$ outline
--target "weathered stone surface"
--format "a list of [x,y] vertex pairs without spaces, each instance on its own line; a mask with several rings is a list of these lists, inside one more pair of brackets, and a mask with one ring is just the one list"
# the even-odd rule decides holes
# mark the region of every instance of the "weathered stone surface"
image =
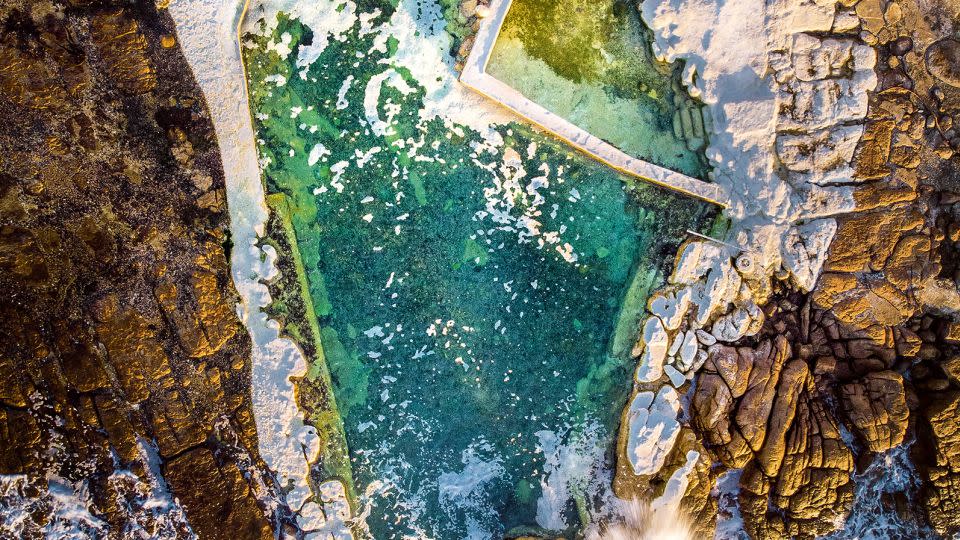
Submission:
[[634,349],[634,355],[640,354],[635,378],[640,382],[652,382],[658,380],[663,374],[663,366],[669,346],[669,336],[659,318],[655,316],[648,318],[642,330],[640,338]]
[[729,427],[729,416],[733,408],[734,403],[728,386],[718,374],[705,372],[698,376],[696,390],[694,394],[692,405],[692,423],[702,434],[707,442],[712,445],[724,445],[730,442],[731,438]]
[[954,390],[932,401],[921,413],[930,427],[933,456],[931,463],[925,469],[927,484],[923,492],[924,503],[931,523],[939,533],[947,535],[960,531],[960,423],[956,422],[960,415],[960,391]]
[[237,465],[230,462],[218,463],[210,450],[203,448],[189,451],[165,464],[167,481],[180,499],[194,526],[194,530],[200,538],[232,540],[238,538],[267,539],[275,537],[268,525],[262,518],[260,510],[256,506],[251,489]]
[[872,372],[860,379],[840,386],[840,394],[844,410],[857,434],[862,438],[871,452],[883,452],[902,443],[906,432],[909,413],[906,403],[902,377],[898,373],[890,371]]
[[956,87],[960,87],[960,41],[951,38],[947,38],[936,42],[929,46],[925,53],[926,66],[931,75],[944,82]]
[[122,10],[116,10],[94,15],[90,23],[90,34],[100,56],[106,65],[106,70],[112,80],[116,82],[126,92],[136,94],[149,92],[156,87],[157,81],[154,69],[146,53],[147,43],[136,21],[131,18]]
[[777,388],[777,397],[769,417],[766,437],[757,457],[757,465],[766,476],[773,477],[777,476],[787,449],[787,433],[793,422],[800,394],[807,384],[808,370],[806,364],[801,361],[794,360],[786,364],[780,375],[780,379]]
[[[960,301],[960,213],[956,150],[960,145],[955,120],[960,109],[960,93],[949,81],[955,79],[955,37],[939,21],[955,19],[960,9],[950,3],[851,1],[842,4],[856,7],[857,23],[834,18],[833,29],[861,27],[860,37],[875,49],[826,42],[822,33],[793,37],[794,56],[772,53],[770,66],[781,86],[779,124],[792,130],[777,139],[777,152],[791,182],[803,183],[810,169],[821,165],[836,172],[828,182],[852,186],[856,210],[836,217],[837,229],[817,283],[773,284],[772,302],[763,307],[767,320],[756,337],[742,340],[709,361],[696,380],[690,400],[690,422],[716,460],[728,467],[743,467],[740,504],[747,531],[754,538],[814,537],[835,529],[852,505],[853,454],[839,434],[841,423],[864,444],[853,444],[861,459],[916,438],[914,457],[925,482],[922,505],[937,531],[949,535],[960,531],[956,517],[960,503],[960,442],[956,425],[960,344],[951,338]],[[854,59],[846,68],[865,67],[861,77],[878,76],[880,86],[868,102],[852,100],[840,83],[825,79],[848,54]],[[850,160],[853,138],[826,128],[831,120],[868,115],[864,131]],[[823,249],[806,249],[807,235],[797,233],[784,243],[783,264],[796,273],[798,259]],[[737,374],[741,360],[750,357],[747,390],[737,398],[739,380],[720,373]]]
[[224,181],[215,135],[200,92],[180,51],[160,41],[174,33],[173,21],[150,2],[133,4],[32,2],[0,2],[0,26],[10,31],[0,32],[0,232],[0,468],[1,474],[25,474],[42,484],[48,473],[72,483],[86,481],[95,514],[117,534],[130,524],[153,520],[136,490],[152,485],[151,459],[160,461],[173,495],[185,505],[185,519],[175,527],[182,532],[190,528],[205,537],[257,537],[269,534],[271,509],[261,505],[252,486],[270,486],[271,479],[259,455],[250,402],[250,342],[233,309],[237,300],[228,271]]
[[735,419],[738,428],[753,452],[759,451],[765,439],[768,418],[774,403],[774,398],[781,370],[786,360],[790,355],[790,345],[783,336],[778,336],[773,343],[766,341],[751,353],[755,359],[747,384],[747,388],[737,408]]

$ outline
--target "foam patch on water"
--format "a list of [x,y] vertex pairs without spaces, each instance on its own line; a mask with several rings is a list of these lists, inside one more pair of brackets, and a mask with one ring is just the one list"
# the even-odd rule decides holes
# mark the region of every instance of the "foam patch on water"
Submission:
[[907,443],[877,455],[863,473],[853,475],[856,487],[854,504],[850,514],[839,530],[825,537],[824,540],[884,540],[892,538],[935,538],[935,532],[922,525],[923,520],[915,516],[898,513],[896,499],[909,503],[915,503],[922,482],[909,455],[911,445]]
[[714,540],[749,540],[749,536],[745,533],[743,519],[740,512],[738,499],[740,491],[739,484],[742,473],[741,469],[727,471],[718,477],[715,485],[710,495],[718,500],[718,512]]
[[450,515],[462,511],[466,524],[466,540],[482,540],[496,536],[498,532],[496,524],[497,513],[493,508],[486,489],[494,481],[502,476],[505,471],[500,457],[489,443],[481,440],[471,444],[461,455],[462,470],[442,472],[438,478],[438,489],[441,508]]
[[423,121],[437,117],[441,118],[449,129],[454,129],[456,125],[469,127],[483,136],[487,143],[495,147],[502,145],[502,137],[493,127],[498,124],[504,124],[518,119],[484,97],[468,89],[458,81],[453,59],[450,55],[451,37],[445,30],[446,24],[439,4],[431,0],[401,0],[388,24],[380,29],[376,41],[383,48],[388,38],[392,37],[398,40],[397,52],[390,58],[391,65],[405,67],[426,91],[420,116]]
[[[33,494],[33,487],[38,482],[31,482],[26,475],[0,475],[0,506],[3,510],[0,514],[0,530],[19,538],[28,538],[31,532],[39,531],[47,539],[82,539],[103,537],[107,534],[108,524],[91,513],[91,502],[86,481],[73,483],[52,473],[46,477],[46,490],[41,485],[39,494]],[[42,527],[37,527],[37,523],[43,523]]]
[[542,430],[535,433],[539,441],[539,450],[545,455],[544,474],[540,482],[542,493],[537,502],[536,523],[545,529],[553,531],[562,531],[574,524],[569,522],[565,512],[570,502],[577,498],[583,503],[587,501],[606,501],[612,498],[610,487],[612,474],[605,461],[605,448],[602,428],[594,422],[587,422],[584,428],[578,428],[576,432],[569,429],[561,432]]

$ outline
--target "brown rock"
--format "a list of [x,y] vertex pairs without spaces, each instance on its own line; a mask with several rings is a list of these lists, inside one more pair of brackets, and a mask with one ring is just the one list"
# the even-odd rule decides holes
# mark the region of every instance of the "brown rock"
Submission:
[[709,357],[706,363],[708,371],[714,371],[719,374],[728,387],[733,398],[739,398],[746,391],[747,385],[753,362],[751,349],[745,347],[742,352],[733,347],[718,344],[711,346],[708,350]]
[[[182,459],[201,448],[207,457],[194,465],[211,471],[188,471],[177,478],[176,490],[190,501],[186,523],[173,524],[177,531],[231,531],[241,538],[270,527],[244,480],[257,481],[268,473],[259,455],[250,399],[250,343],[233,310],[237,300],[223,249],[228,224],[223,209],[224,180],[216,137],[200,91],[177,44],[164,49],[160,40],[175,29],[168,14],[158,13],[153,3],[36,2],[0,5],[0,27],[13,31],[0,32],[0,215],[0,425],[0,474],[24,474],[40,489],[47,474],[87,480],[94,516],[109,524],[108,538],[155,519],[141,496],[151,487],[141,449],[157,447],[161,458]],[[172,305],[161,302],[163,284],[175,292]],[[284,511],[282,498],[263,492],[269,503]],[[24,519],[43,520],[43,510]],[[243,472],[228,463],[244,462]]]
[[842,272],[856,272],[869,269],[876,270],[882,269],[903,233],[917,229],[924,224],[924,216],[910,205],[900,204],[877,212],[866,212],[843,218],[838,224],[838,230],[831,248],[831,254],[825,266],[825,271]]
[[786,435],[793,421],[800,395],[808,381],[809,372],[806,364],[801,361],[795,360],[786,364],[781,373],[777,391],[777,396],[769,418],[766,437],[763,445],[757,456],[757,463],[760,469],[766,476],[773,477],[777,476],[786,451]]
[[711,445],[724,445],[730,442],[731,438],[730,429],[730,414],[733,409],[733,400],[728,386],[718,374],[703,372],[698,377],[692,404],[692,423]]
[[960,385],[960,355],[955,355],[940,364],[941,367],[949,379],[955,384]]
[[902,443],[908,426],[909,413],[906,402],[902,377],[892,370],[871,373],[856,381],[840,386],[840,393],[842,406],[855,431],[867,445],[870,452],[883,452]]
[[786,339],[781,335],[775,339],[772,348],[769,341],[762,343],[755,355],[756,359],[747,385],[747,389],[736,410],[735,422],[750,448],[756,453],[760,450],[765,438],[769,415],[774,404],[774,398],[782,367],[790,354],[790,346]]
[[928,72],[941,81],[946,83],[955,87],[960,87],[960,41],[950,38],[945,38],[930,45],[925,52],[925,59]]
[[33,469],[40,463],[40,455],[43,450],[40,446],[41,434],[39,427],[35,419],[27,412],[14,409],[10,410],[0,408],[0,463],[0,474],[14,474]]
[[695,536],[702,538],[710,538],[714,536],[717,513],[717,499],[710,494],[716,480],[709,455],[706,449],[696,441],[696,437],[690,432],[692,443],[684,446],[682,454],[686,457],[686,451],[693,450],[699,453],[700,457],[688,478],[688,486],[680,503],[685,515],[690,516]]
[[166,316],[175,325],[181,344],[191,357],[204,357],[215,353],[230,339],[237,333],[237,319],[220,292],[216,275],[210,271],[197,270],[189,280],[191,287],[187,295],[181,294],[171,278],[167,276],[162,279],[155,289],[155,293]]
[[147,43],[136,21],[128,17],[122,9],[95,15],[90,26],[90,33],[94,41],[106,63],[106,68],[110,76],[124,91],[134,94],[146,93],[154,89],[157,83],[155,72],[145,52]]
[[134,403],[145,400],[149,395],[148,382],[166,377],[170,374],[170,365],[153,329],[157,326],[157,322],[150,322],[139,314],[131,311],[116,313],[116,298],[110,298],[104,322],[97,328],[98,337],[106,348],[108,359],[116,373],[128,399]]
[[190,451],[164,464],[164,472],[173,494],[180,500],[197,535],[201,538],[232,540],[239,538],[264,539],[273,538],[273,534],[246,480],[234,463],[218,463],[211,452],[203,447]]
[[927,483],[923,491],[923,501],[929,520],[939,534],[950,535],[960,531],[960,424],[956,421],[960,414],[960,391],[954,391],[941,397],[924,407],[922,414],[930,428],[928,441],[933,453],[931,462],[921,470]]
[[960,322],[954,321],[948,321],[944,328],[943,335],[944,341],[955,344],[960,344]]
[[781,465],[775,478],[765,474],[759,460],[747,466],[741,479],[741,508],[748,533],[755,538],[815,537],[833,530],[837,521],[842,520],[852,504],[852,487],[849,477],[853,467],[852,455],[842,442],[836,422],[819,400],[806,393],[799,395],[793,420],[789,427]]
[[885,177],[890,171],[888,160],[892,138],[896,123],[892,120],[886,119],[868,123],[855,156],[856,164],[856,176],[862,180]]

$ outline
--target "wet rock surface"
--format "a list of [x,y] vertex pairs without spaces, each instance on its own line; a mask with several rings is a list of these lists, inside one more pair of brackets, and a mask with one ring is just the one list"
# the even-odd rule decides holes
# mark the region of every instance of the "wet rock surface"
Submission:
[[[257,451],[257,436],[250,403],[250,341],[233,308],[238,300],[228,270],[229,240],[222,169],[216,141],[201,94],[177,46],[172,20],[152,3],[50,2],[0,2],[0,149],[0,368],[0,474],[18,479],[18,499],[5,490],[5,504],[36,500],[33,511],[14,533],[27,538],[40,536],[54,525],[49,493],[62,484],[85,496],[93,531],[119,538],[121,531],[137,530],[150,537],[266,538],[284,517],[281,491],[273,484]],[[170,489],[160,512],[156,509],[159,486]]]
[[[848,29],[878,51],[879,90],[871,96],[864,135],[851,146],[831,134],[820,142],[850,165],[857,210],[837,218],[837,229],[819,280],[808,295],[794,288],[796,283],[779,283],[765,310],[764,330],[735,344],[713,346],[691,392],[690,423],[720,463],[729,468],[742,468],[740,506],[748,533],[755,538],[810,537],[836,530],[851,508],[853,492],[852,473],[871,456],[914,440],[913,459],[924,481],[918,506],[906,514],[924,516],[939,534],[956,534],[960,478],[957,414],[958,400],[956,322],[958,306],[957,224],[960,181],[956,162],[957,138],[953,123],[960,106],[956,85],[956,50],[942,22],[957,10],[949,4],[921,6],[911,2],[877,2],[863,0],[853,6],[860,22]],[[780,154],[788,156],[786,166],[800,174],[807,165],[827,157],[793,150],[799,146],[780,140]]]
[[[922,4],[906,1],[862,0],[840,3],[803,24],[817,26],[794,34],[781,49],[768,52],[779,85],[776,151],[785,183],[810,194],[803,206],[807,217],[788,229],[758,227],[736,240],[749,247],[738,253],[692,241],[680,254],[670,287],[649,306],[666,331],[664,361],[642,342],[636,352],[641,366],[634,390],[651,393],[660,384],[673,384],[682,393],[681,435],[661,470],[645,479],[631,479],[623,467],[618,468],[619,496],[655,496],[667,476],[680,467],[681,441],[688,432],[703,446],[702,459],[713,461],[712,481],[728,470],[739,470],[739,512],[751,538],[815,537],[842,527],[854,503],[855,478],[879,454],[908,447],[921,481],[915,492],[888,502],[897,512],[943,535],[955,535],[958,488],[956,410],[958,406],[960,281],[960,176],[956,154],[960,140],[954,124],[960,108],[952,40],[960,8],[948,2]],[[694,514],[708,486],[691,481],[685,498]],[[676,313],[678,293],[692,288],[691,316]],[[688,331],[696,337],[692,363],[678,355]],[[781,259],[764,261],[765,243],[782,240]],[[877,90],[862,93],[855,81],[874,77]],[[841,193],[847,193],[855,205],[836,204]],[[775,264],[770,280],[760,270]]]

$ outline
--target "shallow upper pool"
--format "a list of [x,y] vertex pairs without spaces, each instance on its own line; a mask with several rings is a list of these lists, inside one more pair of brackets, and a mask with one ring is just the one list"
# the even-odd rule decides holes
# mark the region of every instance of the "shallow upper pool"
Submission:
[[[321,331],[322,351],[331,370],[361,506],[373,538],[489,538],[535,526],[574,533],[609,478],[605,476],[617,420],[630,386],[631,362],[626,358],[648,291],[660,283],[687,228],[702,228],[713,216],[710,205],[625,177],[522,125],[508,124],[484,134],[453,122],[430,99],[447,99],[445,107],[463,107],[446,85],[427,96],[424,83],[457,84],[448,64],[435,66],[435,80],[417,79],[402,51],[449,48],[433,3],[367,3],[350,28],[336,37],[315,33],[298,21],[282,17],[258,36],[250,36],[244,49],[261,162],[268,192],[285,194]],[[359,8],[346,3],[330,17]]]
[[688,96],[680,83],[681,65],[658,62],[651,51],[651,32],[644,24],[634,2],[619,0],[513,0],[486,66],[486,72],[517,90],[532,101],[634,157],[698,178],[706,178],[707,162],[702,152],[706,139],[702,104]]

